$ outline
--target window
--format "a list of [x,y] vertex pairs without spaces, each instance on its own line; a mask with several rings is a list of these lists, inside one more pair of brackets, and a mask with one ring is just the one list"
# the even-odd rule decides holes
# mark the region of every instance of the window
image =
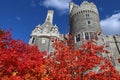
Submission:
[[86,17],[89,17],[89,14],[86,14]]
[[98,40],[98,38],[97,33],[94,33],[94,39]]
[[94,39],[94,33],[92,32],[90,32],[90,39]]
[[89,35],[87,31],[85,34],[85,39],[88,40],[89,40]]
[[92,23],[89,21],[87,21],[88,26],[90,24]]
[[94,32],[85,32],[85,38],[86,40],[90,40],[94,39],[98,40],[98,37],[96,33]]
[[33,44],[35,40],[35,39],[33,36],[32,43]]
[[79,42],[80,40],[80,34],[76,35],[76,42]]

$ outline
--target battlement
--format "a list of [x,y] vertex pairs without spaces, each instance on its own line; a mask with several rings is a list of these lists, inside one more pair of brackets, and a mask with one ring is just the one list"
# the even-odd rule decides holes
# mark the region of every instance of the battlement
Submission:
[[70,12],[70,16],[72,17],[80,13],[84,13],[83,14],[87,12],[94,13],[97,15],[99,15],[96,5],[94,3],[86,1],[83,1],[83,2],[80,6],[75,4],[72,2],[69,4]]
[[114,43],[115,42],[119,42],[120,44],[120,35],[116,35],[114,36],[110,35],[106,35],[105,37],[104,35],[104,40],[108,42]]
[[120,43],[120,35],[117,35],[113,37],[117,40],[115,41]]

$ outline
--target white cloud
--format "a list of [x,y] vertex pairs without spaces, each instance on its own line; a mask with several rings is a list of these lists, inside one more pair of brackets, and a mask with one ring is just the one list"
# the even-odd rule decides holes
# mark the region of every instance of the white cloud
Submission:
[[120,12],[118,13],[112,15],[112,16],[100,21],[100,23],[102,27],[103,33],[109,35],[116,34],[120,34]]
[[49,7],[54,8],[58,10],[68,10],[69,6],[69,2],[73,0],[46,0],[43,2],[43,6],[47,7],[48,8]]

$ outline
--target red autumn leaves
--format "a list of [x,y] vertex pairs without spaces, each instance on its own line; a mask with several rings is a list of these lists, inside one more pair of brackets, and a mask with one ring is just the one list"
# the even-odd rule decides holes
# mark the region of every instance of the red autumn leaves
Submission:
[[41,68],[40,68],[43,64],[43,53],[40,53],[37,48],[38,47],[32,47],[19,41],[15,40],[12,39],[9,32],[4,32],[4,30],[0,37],[0,79],[5,80],[17,80],[28,79],[32,79],[34,80],[40,77],[41,78],[42,78],[40,74],[40,72]]
[[84,44],[79,48],[81,49],[74,49],[67,44],[66,45],[66,41],[55,41],[54,46],[56,50],[52,53],[50,55],[46,55],[46,53],[44,52],[39,52],[36,46],[30,46],[19,41],[12,39],[9,32],[6,32],[1,30],[0,33],[0,79],[3,80],[47,80],[94,80],[118,80],[120,79],[120,75],[119,74],[114,67],[111,62],[105,58],[103,58],[101,53],[102,53],[106,54],[105,51],[102,46],[97,46],[93,44],[93,43],[89,41],[88,43]]

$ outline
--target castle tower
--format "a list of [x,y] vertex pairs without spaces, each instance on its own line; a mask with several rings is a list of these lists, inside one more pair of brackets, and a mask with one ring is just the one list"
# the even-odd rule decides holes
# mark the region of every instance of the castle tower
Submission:
[[[82,42],[82,40],[88,40],[95,39],[97,38],[98,40],[96,42],[97,45],[102,45],[106,48],[105,49],[109,51],[109,54],[102,54],[102,56],[107,58],[111,60],[116,69],[120,72],[120,61],[117,60],[120,59],[120,35],[112,36],[108,36],[98,35],[99,32],[103,32],[102,31],[100,27],[99,15],[96,5],[94,3],[86,1],[83,1],[81,5],[80,6],[75,4],[72,1],[69,5],[69,18],[70,30],[70,34],[72,34],[74,38],[75,44],[74,42],[74,47],[77,48],[79,48],[81,46]],[[111,57],[112,55],[112,59]]]
[[70,8],[69,13],[69,18],[70,30],[70,34],[74,35],[75,41],[75,45],[77,46],[74,46],[79,48],[81,43],[81,39],[85,39],[87,40],[97,38],[97,33],[100,32],[101,32],[99,17],[99,15],[96,5],[94,3],[86,1],[83,1],[81,5],[80,6],[75,4],[72,2],[70,3],[69,8]]
[[49,53],[55,50],[54,49],[52,46],[52,41],[49,39],[53,37],[54,38],[55,38],[59,39],[61,35],[60,35],[58,31],[58,27],[55,25],[53,25],[52,21],[53,23],[53,17],[54,11],[53,10],[49,10],[47,14],[47,16],[45,22],[41,25],[36,26],[36,28],[32,31],[31,36],[29,42],[30,45],[35,45],[39,47],[37,48],[41,51],[45,51]]

